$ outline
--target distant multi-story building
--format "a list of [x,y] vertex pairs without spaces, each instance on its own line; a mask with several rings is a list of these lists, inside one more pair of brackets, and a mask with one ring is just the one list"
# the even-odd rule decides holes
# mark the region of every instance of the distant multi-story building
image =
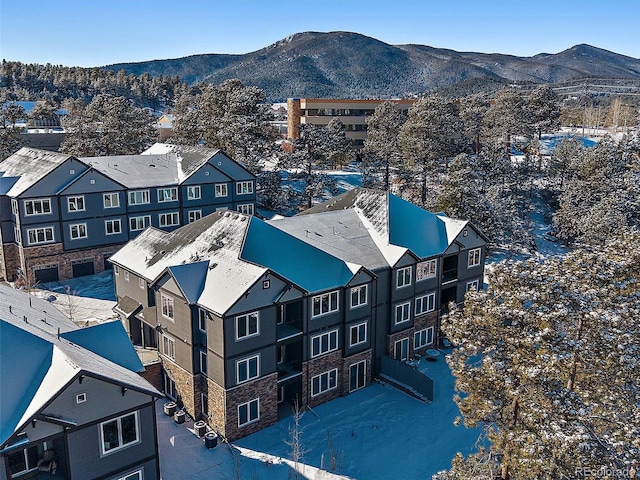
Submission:
[[[385,101],[381,99],[353,100],[347,99],[304,99],[290,98],[287,102],[287,135],[289,139],[298,139],[300,134],[300,125],[307,124],[326,126],[334,117],[338,117],[346,127],[346,135],[351,141],[354,146],[362,146],[366,138],[367,120],[374,112],[376,107]],[[406,112],[413,106],[416,100],[408,99],[401,100],[390,100],[397,104],[399,109]]]
[[150,226],[169,231],[194,221],[222,207],[253,215],[255,207],[255,176],[220,150],[164,144],[156,144],[140,155],[79,158],[73,156],[28,148],[23,148],[0,163],[0,278],[14,280],[21,277],[28,282],[46,282],[98,273],[111,266],[106,260],[125,243]]
[[161,394],[138,373],[144,369],[121,323],[116,320],[80,329],[47,301],[0,284],[0,443],[0,480],[25,479],[32,478],[130,480],[160,480],[155,404]]
[[169,233],[150,227],[112,256],[118,302],[116,309],[136,345],[158,349],[164,372],[164,393],[182,403],[191,416],[204,419],[227,439],[239,438],[275,423],[281,410],[291,413],[291,406],[312,407],[368,385],[380,371],[384,357],[404,361],[440,343],[440,310],[452,302],[461,302],[468,290],[482,288],[486,239],[471,223],[433,214],[388,193],[357,189],[291,218],[266,221],[236,212],[221,210]]

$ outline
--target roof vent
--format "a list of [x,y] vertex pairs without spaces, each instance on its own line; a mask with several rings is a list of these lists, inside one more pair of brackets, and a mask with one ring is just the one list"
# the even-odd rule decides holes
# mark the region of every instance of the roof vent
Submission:
[[153,164],[148,165],[153,168],[156,168],[156,166],[157,165]]
[[211,270],[217,267],[218,264],[216,263],[212,263],[211,265],[210,263],[209,269]]

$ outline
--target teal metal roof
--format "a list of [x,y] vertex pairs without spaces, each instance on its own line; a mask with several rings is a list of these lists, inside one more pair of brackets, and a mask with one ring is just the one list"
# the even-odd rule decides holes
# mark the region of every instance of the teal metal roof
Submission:
[[389,243],[407,248],[421,258],[425,258],[443,253],[449,247],[445,223],[434,214],[396,196],[389,193],[388,200]]
[[345,262],[254,217],[252,217],[246,236],[244,245],[240,255],[242,259],[268,268],[309,292],[315,292],[327,290],[345,285],[350,281],[354,274]]
[[34,396],[51,367],[53,352],[53,345],[49,342],[4,320],[0,320],[0,351],[1,355],[0,368],[0,419],[0,446],[13,435],[18,424],[31,403]]
[[172,275],[184,294],[187,300],[191,304],[195,304],[203,291],[209,265],[209,261],[202,261],[195,263],[172,266],[168,268]]
[[144,367],[139,358],[130,340],[128,335],[120,321],[116,320],[71,331],[61,334],[62,337],[114,363],[134,372],[139,372],[144,371]]

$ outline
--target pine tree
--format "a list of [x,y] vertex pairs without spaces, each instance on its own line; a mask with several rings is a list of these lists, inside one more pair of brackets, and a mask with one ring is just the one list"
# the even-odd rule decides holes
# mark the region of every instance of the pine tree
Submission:
[[496,146],[501,145],[505,155],[510,156],[512,140],[513,136],[523,136],[531,139],[533,133],[531,113],[529,109],[526,101],[519,92],[512,88],[505,87],[498,92],[493,103],[487,111],[484,120],[484,128],[485,136]]
[[529,96],[528,101],[528,109],[531,113],[532,117],[532,128],[536,133],[539,141],[543,132],[552,133],[556,131],[560,126],[560,116],[561,114],[560,101],[558,97],[549,85],[545,84],[536,87]]
[[24,144],[20,134],[22,129],[16,126],[18,120],[23,120],[26,116],[23,107],[13,102],[8,101],[5,94],[0,94],[0,160],[5,159],[20,149]]
[[420,204],[425,207],[429,182],[435,180],[440,162],[446,164],[449,157],[457,153],[454,140],[460,132],[462,127],[457,104],[453,101],[436,95],[430,95],[419,99],[409,111],[408,117],[401,130],[398,141],[402,151],[420,182]]
[[[368,176],[371,180],[369,187],[379,186],[386,191],[390,190],[392,170],[399,168],[403,164],[403,159],[398,142],[399,133],[407,117],[399,110],[396,103],[391,101],[385,101],[378,105],[373,114],[367,120],[367,133],[363,150],[363,161],[365,162],[364,175]],[[382,179],[378,178],[382,172]]]
[[549,479],[574,478],[582,467],[624,469],[640,462],[640,385],[640,236],[639,232],[623,231],[605,247],[576,250],[561,259],[497,264],[490,274],[488,290],[468,293],[463,308],[453,308],[443,322],[443,331],[456,347],[447,359],[456,378],[456,400],[467,427],[485,426],[488,432],[490,458],[476,455],[463,462],[458,458],[444,479],[468,479],[468,467],[483,465],[475,479],[494,479],[487,472],[498,469],[500,479]]

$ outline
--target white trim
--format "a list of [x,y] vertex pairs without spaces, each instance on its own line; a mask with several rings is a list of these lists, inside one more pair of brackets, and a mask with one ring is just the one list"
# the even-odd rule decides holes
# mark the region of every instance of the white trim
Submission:
[[199,185],[195,185],[193,186],[188,186],[186,187],[187,193],[187,200],[191,201],[192,200],[196,200],[201,199],[201,186]]
[[[406,287],[412,285],[412,266],[409,266],[400,268],[396,271],[396,283],[395,287],[398,289]],[[402,279],[402,284],[401,282]]]
[[[314,318],[330,314],[339,311],[339,290],[335,290],[323,294],[312,297],[312,301],[311,305],[312,311],[312,318]],[[323,300],[326,296],[327,300],[327,310],[323,312]],[[335,308],[331,307],[334,303],[331,296],[335,295]],[[318,307],[318,313],[316,313],[316,300]]]
[[436,296],[435,291],[427,294],[416,297],[415,301],[414,312],[414,316],[422,315],[436,310]]
[[480,265],[481,261],[481,248],[475,248],[468,251],[468,263],[467,267],[472,268]]
[[[339,341],[338,334],[338,328],[330,331],[325,332],[312,336],[310,340],[311,344],[311,358],[315,358],[330,352],[338,350]],[[327,344],[326,349],[323,349],[322,344],[322,337],[326,337],[326,342]],[[314,342],[317,338],[318,342],[317,347],[317,353],[314,348]]]
[[[414,333],[414,349],[418,349],[423,348],[429,345],[433,344],[434,332],[434,327],[432,326],[427,328],[419,330]],[[421,343],[418,343],[417,340],[420,337]],[[422,343],[422,337],[424,337],[424,343]]]
[[[243,427],[259,420],[260,418],[260,402],[259,398],[256,398],[244,403],[238,405],[237,409],[238,419],[238,427]],[[242,407],[246,407],[246,415],[247,421],[241,424],[241,419],[240,410]],[[258,404],[256,409],[257,415],[255,418],[251,418],[251,404],[255,404],[254,403]]]
[[162,187],[157,189],[157,199],[158,203],[165,203],[174,202],[178,201],[178,191],[177,187]]
[[128,205],[132,206],[137,205],[142,205],[150,203],[150,196],[148,188],[143,190],[137,190],[129,191],[127,197],[128,201]]
[[[394,312],[394,325],[396,325],[410,321],[411,317],[411,302],[404,302],[395,305]],[[400,309],[402,309],[401,314],[402,319],[398,320],[398,314]],[[404,317],[406,312],[406,318]]]
[[438,277],[437,276],[437,259],[432,259],[420,262],[416,265],[416,282]]
[[254,190],[253,185],[253,181],[240,181],[236,183],[236,194],[239,195],[246,195],[253,194]]
[[[350,288],[350,309],[358,308],[364,306],[368,304],[368,287],[367,283],[362,285],[357,286]],[[361,298],[361,293],[364,288],[364,300],[360,302]],[[354,304],[354,293],[358,302]]]
[[[55,234],[53,226],[47,226],[43,227],[29,228],[27,230],[27,235],[28,245],[36,245],[55,242]],[[32,241],[31,235],[33,231],[36,237],[39,233],[40,230],[45,238],[41,241],[36,238]],[[47,232],[50,233],[51,238],[47,238]]]
[[[117,192],[113,192],[109,193],[103,193],[103,208],[105,209],[114,208],[118,208],[120,207],[119,200],[119,193]],[[107,198],[109,198],[109,201],[110,205],[107,205]],[[114,197],[116,200],[115,205],[113,202]]]
[[228,195],[228,187],[227,183],[216,183],[214,186],[215,192],[214,194],[216,198],[225,197],[229,196]]
[[[259,311],[251,312],[241,315],[235,316],[235,339],[236,341],[245,339],[256,336],[260,334],[260,320]],[[239,328],[240,322],[244,322],[244,325],[246,334],[240,336],[239,332]],[[255,316],[255,332],[251,333],[251,318]]]
[[[105,220],[105,235],[118,235],[122,233],[121,219],[117,218],[119,219],[115,219]],[[109,225],[111,225],[111,232],[109,232]],[[114,227],[117,225],[117,228]]]
[[[140,433],[138,411],[134,411],[127,414],[116,417],[100,423],[99,432],[100,430],[100,442],[101,454],[104,456],[131,446],[140,443]],[[125,444],[122,443],[123,439],[122,426],[122,419],[132,415],[134,416],[134,426],[136,435],[136,439]],[[105,447],[104,430],[104,426],[112,422],[116,422],[118,439],[118,445],[112,448],[106,449]]]
[[[175,302],[174,298],[165,294],[161,292],[160,297],[161,295],[161,312],[163,317],[175,322]],[[167,303],[167,308],[165,312],[165,299]]]
[[168,212],[164,213],[159,213],[158,217],[159,219],[159,225],[161,228],[166,227],[176,226],[180,225],[179,212]]
[[[350,326],[349,331],[349,346],[352,347],[363,344],[367,342],[367,321]],[[354,328],[356,331],[357,341],[353,344],[353,336]],[[364,338],[360,339],[360,335],[361,329],[364,325]]]
[[[236,383],[239,384],[245,383],[256,378],[260,377],[260,354],[256,354],[236,361]],[[240,380],[240,364],[246,364],[246,372],[247,378]],[[251,376],[250,369],[250,362],[255,359],[256,363],[256,374],[253,376]]]
[[[338,369],[334,367],[334,369],[324,372],[311,378],[311,396],[315,397],[330,391],[336,389],[338,384]],[[324,389],[322,384],[323,377],[326,377],[326,384]],[[315,388],[317,379],[317,389]]]
[[[32,199],[24,200],[24,208],[25,216],[29,216],[48,215],[52,213],[51,198],[40,198],[38,199]],[[28,213],[27,208],[29,204],[31,207],[32,213]],[[36,212],[35,205],[40,205],[40,211]]]
[[[67,197],[67,208],[69,213],[76,212],[85,211],[84,195],[80,195],[76,196],[71,196]],[[81,208],[78,208],[78,203],[80,203]],[[74,206],[72,209],[72,204]]]
[[[88,238],[87,227],[87,223],[80,223],[76,224],[69,224],[70,240],[84,239]],[[74,228],[75,227],[76,233],[74,236]]]

